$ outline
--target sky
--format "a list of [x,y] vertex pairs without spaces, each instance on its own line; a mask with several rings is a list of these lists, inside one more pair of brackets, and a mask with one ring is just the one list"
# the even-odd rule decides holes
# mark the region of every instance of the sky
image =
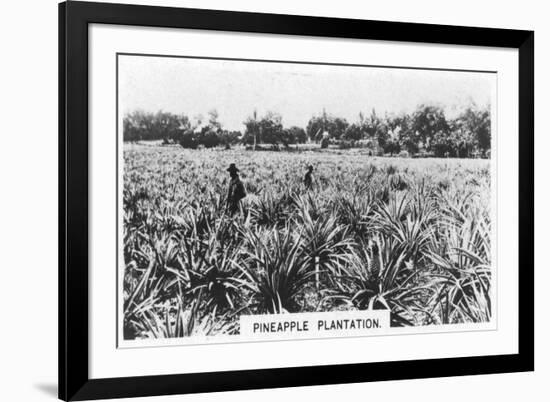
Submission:
[[200,117],[207,119],[209,111],[215,109],[224,128],[231,130],[242,130],[244,121],[256,110],[259,118],[269,111],[281,114],[285,128],[294,125],[305,127],[312,115],[320,115],[324,108],[328,114],[346,118],[350,123],[357,121],[360,111],[368,116],[374,107],[378,115],[412,112],[419,104],[434,104],[444,108],[448,116],[452,117],[465,107],[473,103],[482,106],[490,104],[493,85],[496,85],[496,74],[490,73],[401,69],[382,67],[314,65],[308,64],[202,59],[120,55],[119,60],[119,106],[123,113],[139,110],[154,112],[161,110],[178,114],[183,113],[192,119]]

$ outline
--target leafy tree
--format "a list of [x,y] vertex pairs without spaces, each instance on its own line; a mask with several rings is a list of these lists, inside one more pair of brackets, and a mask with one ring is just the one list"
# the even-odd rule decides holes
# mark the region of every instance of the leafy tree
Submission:
[[460,121],[454,123],[455,128],[451,131],[451,138],[453,150],[451,155],[456,157],[463,158],[470,157],[475,148],[475,146],[472,133],[464,129]]
[[410,154],[418,152],[419,148],[419,137],[412,127],[412,118],[407,114],[404,114],[388,119],[388,126],[389,130],[393,135],[393,137],[388,137],[384,146],[385,150],[388,146],[390,149],[397,150],[399,147],[399,153],[401,149],[406,149]]
[[454,141],[452,135],[449,134],[442,131],[438,131],[433,137],[431,142],[430,147],[433,152],[435,156],[439,157],[452,156],[456,156],[456,149]]
[[288,133],[288,137],[291,138],[291,142],[288,143],[305,143],[307,140],[307,136],[306,132],[303,128],[295,126],[293,126],[287,129]]
[[306,130],[308,137],[313,141],[319,141],[322,139],[323,133],[328,132],[330,137],[336,139],[340,139],[345,132],[349,125],[346,119],[328,115],[324,110],[321,116],[313,116],[309,121]]
[[385,154],[386,153],[390,153],[391,157],[394,154],[398,154],[401,150],[401,148],[399,142],[394,140],[390,140],[386,141],[383,148]]
[[272,112],[268,112],[260,121],[261,135],[263,141],[267,143],[275,144],[283,142],[283,131],[282,118],[279,114]]
[[478,109],[473,106],[469,106],[457,119],[457,124],[466,134],[464,135],[465,139],[484,155],[491,147],[491,127],[490,112],[488,106],[482,109]]
[[209,117],[208,120],[208,126],[210,126],[214,131],[218,131],[222,129],[221,123],[219,121],[219,115],[216,109],[213,109],[208,112]]
[[273,144],[284,143],[285,136],[282,123],[282,118],[279,114],[272,112],[267,112],[265,116],[258,121],[255,115],[249,118],[244,122],[245,128],[245,132],[243,136],[243,142],[247,144],[262,143],[268,143]]
[[209,117],[208,120],[208,124],[201,128],[200,132],[197,136],[198,143],[206,148],[210,148],[218,146],[222,143],[222,127],[218,119],[219,116],[217,111],[214,109],[208,112]]
[[238,144],[240,141],[241,135],[242,135],[240,131],[234,131],[222,130],[222,131],[219,135],[220,139],[220,143],[226,147],[227,149],[231,148],[231,146]]
[[437,106],[424,105],[420,105],[413,114],[410,129],[415,134],[413,135],[409,133],[409,139],[414,137],[413,141],[417,143],[416,149],[420,145],[420,141],[429,151],[430,149],[429,144],[438,132],[449,134],[449,125],[446,119],[443,109]]
[[141,132],[140,130],[140,126],[138,122],[138,118],[136,116],[136,112],[125,116],[123,120],[123,137],[124,141],[128,141],[133,142],[140,140],[140,136]]
[[217,130],[214,126],[207,125],[202,128],[198,136],[198,143],[203,146],[207,148],[211,148],[220,145],[221,141],[221,133],[222,133],[221,129]]
[[159,111],[154,117],[153,121],[154,129],[154,133],[155,137],[163,139],[165,143],[173,141],[177,139],[181,133],[183,126],[185,126],[188,121],[187,116],[179,116],[170,113]]
[[366,136],[372,140],[376,140],[379,146],[384,147],[389,138],[390,126],[389,117],[381,118],[377,115],[375,110],[373,107],[370,117],[367,119],[363,119],[364,123],[364,131],[366,132]]
[[190,122],[186,115],[178,115],[167,112],[160,111],[156,113],[149,113],[137,110],[124,116],[123,123],[123,137],[125,141],[154,140],[163,140],[165,143],[177,141],[182,132],[190,128]]
[[329,134],[331,138],[340,139],[345,132],[349,124],[346,119],[337,117],[332,121],[332,124],[329,128]]
[[364,134],[362,125],[360,124],[352,123],[354,124],[349,125],[343,135],[342,138],[346,140],[353,141],[361,140],[363,138],[363,134]]
[[361,114],[359,119],[362,119],[362,123],[366,136],[370,139],[374,139],[378,140],[379,134],[387,132],[386,126],[382,119],[378,117],[374,108],[373,108],[370,116],[366,120]]
[[199,146],[199,142],[197,134],[191,129],[184,131],[180,136],[178,141],[181,146],[185,148],[195,149]]
[[140,110],[137,110],[133,112],[125,115],[123,121],[123,137],[125,141],[137,141],[147,139],[149,139],[145,137],[148,137],[152,131],[151,129],[153,124],[153,114],[144,112]]

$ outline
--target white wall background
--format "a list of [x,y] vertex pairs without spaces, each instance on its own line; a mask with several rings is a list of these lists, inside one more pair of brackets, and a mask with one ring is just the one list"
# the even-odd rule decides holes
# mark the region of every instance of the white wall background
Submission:
[[[0,244],[0,401],[42,401],[55,399],[57,376],[57,0],[27,0],[2,3],[0,17],[0,91],[2,123],[0,129]],[[536,337],[536,373],[530,373],[389,382],[165,397],[133,400],[184,401],[215,401],[350,400],[462,401],[501,400],[543,401],[548,399],[547,380],[550,375],[550,362],[548,341],[550,327],[546,313],[548,302],[546,297],[550,276],[545,250],[549,237],[545,230],[549,218],[548,205],[550,192],[545,186],[550,163],[547,154],[550,143],[544,116],[549,107],[550,27],[544,2],[532,0],[510,2],[469,0],[449,2],[437,0],[396,0],[355,2],[351,0],[283,0],[258,2],[253,0],[170,0],[135,1],[147,4],[325,16],[525,29],[535,30],[536,56],[536,245]]]

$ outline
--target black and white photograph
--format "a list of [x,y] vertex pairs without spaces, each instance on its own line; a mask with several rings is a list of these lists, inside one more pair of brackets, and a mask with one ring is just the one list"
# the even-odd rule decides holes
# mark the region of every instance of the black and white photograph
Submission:
[[495,72],[313,63],[137,54],[117,54],[119,149],[119,340],[132,341],[173,338],[209,341],[220,339],[279,339],[299,337],[358,336],[435,328],[441,330],[486,328],[494,323],[493,198],[492,152],[496,134],[494,116],[497,81]]
[[[287,13],[261,10],[262,4],[235,10],[69,1],[58,6],[58,140],[56,147],[58,174],[58,283],[36,282],[58,293],[58,395],[63,400],[164,396],[218,392],[255,390],[254,399],[354,399],[340,391],[348,384],[373,383],[355,393],[376,398],[441,395],[456,388],[450,399],[484,399],[537,392],[527,378],[511,388],[496,379],[479,380],[479,375],[534,371],[534,150],[534,30],[517,28],[509,20],[490,25],[496,8],[474,20],[455,18],[461,6],[446,20],[435,20],[430,6],[415,15],[410,6],[401,19],[376,14],[370,5],[359,14],[339,3],[331,17],[314,8]],[[22,226],[23,234],[14,238],[23,243],[32,263],[42,269],[39,247],[49,236],[33,237],[35,224]],[[20,316],[42,318],[41,295],[9,281],[9,288],[40,307],[18,309]],[[45,217],[41,191],[52,186],[27,180],[29,197],[14,197],[22,204],[28,200]],[[14,171],[36,162],[43,149],[37,145],[17,154]],[[326,386],[317,396],[274,388],[301,388],[340,384],[332,396]],[[449,378],[476,375],[476,385]],[[399,391],[399,380],[424,379],[417,384],[411,380]],[[42,119],[28,121],[42,133]]]

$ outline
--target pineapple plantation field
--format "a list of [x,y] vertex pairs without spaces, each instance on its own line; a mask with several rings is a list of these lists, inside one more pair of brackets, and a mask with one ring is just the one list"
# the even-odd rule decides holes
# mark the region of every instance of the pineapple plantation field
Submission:
[[[390,309],[392,326],[414,326],[488,322],[491,317],[491,282],[490,160],[472,159],[427,159],[370,157],[362,149],[343,150],[327,149],[275,151],[250,151],[243,148],[190,150],[175,146],[125,143],[123,148],[124,158],[122,245],[125,265],[122,289],[124,339],[158,338],[239,334],[239,315],[245,314],[285,313],[367,309]],[[225,209],[229,176],[226,170],[230,163],[236,163],[247,192],[239,213],[231,216]],[[310,190],[303,186],[303,177],[309,164],[314,166],[314,185]]]

